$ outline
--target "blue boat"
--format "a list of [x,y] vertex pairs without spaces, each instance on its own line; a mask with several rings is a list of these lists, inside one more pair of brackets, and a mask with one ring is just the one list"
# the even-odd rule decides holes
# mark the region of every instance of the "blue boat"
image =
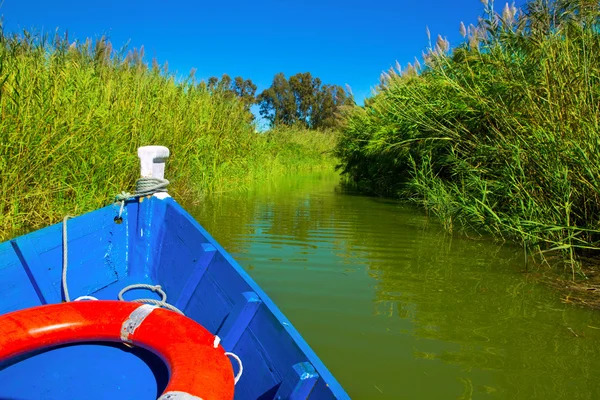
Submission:
[[[199,332],[207,331],[222,366],[224,357],[230,370],[223,379],[236,399],[348,399],[348,395],[312,349],[269,297],[199,223],[167,193],[164,169],[169,150],[161,146],[146,146],[138,149],[141,165],[141,175],[135,195],[124,195],[112,204],[0,244],[0,354],[18,354],[0,360],[0,400],[63,399],[202,399],[223,398],[218,395],[166,391],[173,379],[182,380],[181,365],[168,365],[181,358],[201,365],[190,378],[218,373],[203,358],[211,349],[200,350],[188,343],[201,341]],[[112,311],[132,309],[126,320],[112,320]],[[92,339],[81,332],[91,327],[98,333]],[[115,323],[121,327],[120,335],[108,330]],[[156,341],[164,334],[171,338],[165,343]],[[8,346],[20,349],[20,353],[9,353]]]

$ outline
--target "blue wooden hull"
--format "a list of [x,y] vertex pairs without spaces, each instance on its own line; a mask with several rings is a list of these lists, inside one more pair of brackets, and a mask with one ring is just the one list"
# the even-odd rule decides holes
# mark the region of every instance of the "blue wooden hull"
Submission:
[[[235,389],[235,399],[346,399],[348,395],[297,331],[271,300],[226,251],[171,197],[151,196],[128,202],[122,214],[122,221],[115,221],[120,206],[112,205],[68,220],[68,288],[72,298],[85,295],[114,300],[123,287],[136,283],[159,284],[168,295],[167,301],[220,337],[225,350],[234,352],[243,360],[244,372]],[[145,350],[107,343],[86,343],[75,345],[64,345],[0,363],[0,399],[157,399],[169,379],[169,371],[159,357]],[[59,303],[64,300],[61,285],[62,261],[62,224],[57,224],[0,244],[0,314],[44,304]],[[149,297],[159,299],[152,291],[133,290],[125,295],[126,300]]]

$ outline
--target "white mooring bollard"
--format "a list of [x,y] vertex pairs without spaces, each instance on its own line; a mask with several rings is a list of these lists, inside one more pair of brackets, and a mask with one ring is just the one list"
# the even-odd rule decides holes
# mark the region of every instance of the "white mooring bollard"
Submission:
[[149,178],[164,179],[165,163],[170,154],[169,149],[163,146],[144,146],[138,148],[138,157],[140,158],[141,168],[140,174],[142,178]]

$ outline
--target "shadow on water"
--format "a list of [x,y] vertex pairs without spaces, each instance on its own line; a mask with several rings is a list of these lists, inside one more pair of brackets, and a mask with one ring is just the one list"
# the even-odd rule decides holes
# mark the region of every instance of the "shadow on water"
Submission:
[[501,246],[489,241],[447,236],[435,221],[426,218],[419,210],[395,201],[346,193],[338,184],[338,177],[332,174],[288,178],[262,185],[242,194],[208,198],[191,212],[268,293],[290,319],[353,398],[422,399],[516,399],[547,398],[592,399],[600,396],[596,377],[600,371],[600,313],[561,304],[558,296],[523,273],[521,250],[510,246]]

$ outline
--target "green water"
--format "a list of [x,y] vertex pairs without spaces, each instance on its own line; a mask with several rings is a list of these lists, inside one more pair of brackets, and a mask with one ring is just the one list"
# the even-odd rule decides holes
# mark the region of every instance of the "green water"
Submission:
[[191,212],[239,262],[279,306],[353,398],[382,399],[600,399],[600,313],[562,304],[559,296],[524,273],[521,249],[495,245],[491,241],[447,237],[435,220],[426,218],[421,211],[394,201],[372,198],[344,192],[333,174],[287,178],[260,185],[243,194],[223,194],[204,199]]

